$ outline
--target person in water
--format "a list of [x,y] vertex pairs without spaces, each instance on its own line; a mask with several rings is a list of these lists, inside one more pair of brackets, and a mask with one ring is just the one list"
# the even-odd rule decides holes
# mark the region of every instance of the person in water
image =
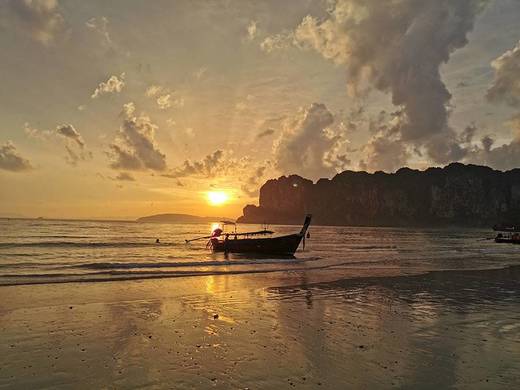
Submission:
[[156,241],[157,244],[161,243],[160,242],[159,238],[157,238]]

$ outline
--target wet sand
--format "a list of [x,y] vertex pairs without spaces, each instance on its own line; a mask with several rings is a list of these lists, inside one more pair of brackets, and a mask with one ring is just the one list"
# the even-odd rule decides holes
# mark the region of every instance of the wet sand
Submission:
[[100,283],[77,283],[0,287],[0,388],[148,388],[205,389],[273,389],[408,388],[515,389],[520,377],[520,267],[511,267],[503,270],[433,272],[428,274],[390,277],[369,277],[327,281],[306,278],[305,273],[285,273],[265,275],[227,275]]

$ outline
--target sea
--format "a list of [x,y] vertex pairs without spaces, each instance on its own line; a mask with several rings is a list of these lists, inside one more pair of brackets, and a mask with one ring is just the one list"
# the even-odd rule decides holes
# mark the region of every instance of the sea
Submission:
[[[186,244],[186,240],[210,234],[212,224],[165,224],[122,221],[92,221],[9,219],[0,219],[0,285],[18,285],[75,282],[99,282],[123,280],[205,276],[210,275],[276,273],[302,273],[310,275],[327,275],[328,279],[340,278],[345,276],[398,275],[418,274],[430,271],[498,269],[520,264],[520,246],[493,242],[494,232],[490,229],[444,228],[440,229],[310,226],[310,236],[293,257],[280,258],[275,256],[231,255],[211,252],[206,246],[207,239]],[[272,225],[268,228],[281,235],[299,231],[299,226]],[[238,225],[238,231],[260,230],[262,226],[250,225]]]

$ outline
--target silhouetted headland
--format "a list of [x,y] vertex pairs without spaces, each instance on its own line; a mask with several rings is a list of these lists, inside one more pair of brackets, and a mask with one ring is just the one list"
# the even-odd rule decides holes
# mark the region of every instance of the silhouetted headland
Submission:
[[515,169],[505,172],[494,170],[488,167],[453,163],[443,168],[429,168],[424,171],[402,168],[395,173],[376,172],[372,174],[365,172],[344,171],[330,179],[319,179],[316,183],[296,175],[286,176],[267,181],[260,189],[259,206],[247,205],[238,221],[242,223],[257,223],[298,224],[305,213],[312,213],[316,224],[326,225],[377,226],[449,226],[490,227],[497,223],[507,223],[516,224],[520,223],[520,169]]

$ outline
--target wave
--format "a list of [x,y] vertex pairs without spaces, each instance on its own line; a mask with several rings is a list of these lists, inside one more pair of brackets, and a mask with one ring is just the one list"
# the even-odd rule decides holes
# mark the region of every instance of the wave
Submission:
[[208,261],[186,262],[141,262],[137,263],[133,262],[110,262],[88,263],[80,264],[71,266],[67,268],[94,269],[133,269],[148,268],[152,269],[157,268],[199,267],[210,266],[230,266],[243,265],[266,264],[279,264],[302,263],[319,259],[317,256],[312,258],[296,259],[297,258],[277,259],[259,259],[237,260]]
[[7,263],[0,263],[0,268],[38,268],[61,267],[70,265],[70,263],[66,262],[18,262],[14,263],[11,262]]
[[396,245],[353,245],[348,247],[349,250],[372,250],[376,249],[377,250],[392,249],[396,249],[399,247]]
[[56,241],[39,241],[37,242],[5,243],[0,243],[0,248],[26,248],[30,247],[41,248],[97,248],[95,247],[104,248],[130,248],[153,247],[170,247],[184,245],[184,243],[173,243],[137,242],[90,242]]
[[84,282],[103,282],[133,280],[167,278],[197,276],[256,274],[291,271],[315,270],[329,268],[333,265],[321,265],[321,266],[293,268],[274,268],[235,270],[188,270],[166,271],[154,270],[156,271],[144,270],[135,271],[125,270],[110,270],[83,274],[73,273],[49,273],[27,274],[6,274],[0,275],[0,286],[9,286],[39,284],[69,283]]
[[[144,270],[135,271],[127,270],[110,270],[88,273],[52,273],[30,274],[8,274],[0,275],[0,286],[6,287],[11,286],[41,284],[84,283],[124,281],[135,280],[155,279],[185,277],[251,274],[260,274],[293,271],[305,271],[333,269],[340,265],[344,265],[348,263],[334,264],[316,265],[311,267],[247,269],[242,270],[238,269],[230,270],[186,270],[168,271],[154,270],[156,271]],[[520,265],[504,264],[491,266],[484,268],[454,269],[443,269],[439,270],[417,269],[412,272],[393,274],[376,275],[368,277],[364,276],[348,275],[338,275],[337,281],[346,280],[363,279],[372,281],[378,279],[385,279],[417,277],[419,275],[435,275],[441,273],[484,272],[503,270],[520,270]],[[306,285],[307,288],[313,285]]]

